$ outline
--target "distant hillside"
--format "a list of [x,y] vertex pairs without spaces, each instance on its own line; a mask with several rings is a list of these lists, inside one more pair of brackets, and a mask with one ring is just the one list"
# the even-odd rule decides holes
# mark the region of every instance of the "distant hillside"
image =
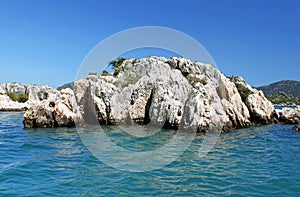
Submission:
[[59,90],[66,88],[69,88],[73,90],[74,86],[74,82],[70,82],[70,83],[65,84],[57,88]]
[[282,92],[286,94],[289,94],[294,96],[298,98],[300,98],[300,83],[299,81],[287,80],[284,80],[277,82],[267,85],[259,87],[256,88],[259,89],[263,91],[266,95],[275,94]]

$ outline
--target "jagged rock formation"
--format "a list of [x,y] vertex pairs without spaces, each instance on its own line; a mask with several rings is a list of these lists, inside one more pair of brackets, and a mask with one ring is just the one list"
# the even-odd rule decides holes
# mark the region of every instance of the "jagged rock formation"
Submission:
[[[222,122],[224,131],[235,128],[247,127],[253,123],[262,124],[267,124],[273,122],[274,107],[264,96],[262,92],[255,89],[250,86],[241,78],[237,78],[235,82],[231,81],[210,64],[204,64],[199,62],[195,62],[182,58],[173,58],[169,59],[154,57],[125,60],[119,69],[122,70],[112,81],[111,76],[90,76],[86,79],[77,80],[74,85],[74,89],[77,100],[86,123],[92,118],[85,114],[97,114],[92,119],[97,119],[100,124],[120,124],[134,122],[140,124],[147,124],[151,123],[165,127],[174,129],[181,128],[192,128],[202,131],[208,131],[209,125]],[[247,87],[251,92],[247,97],[244,102],[236,85]]]
[[236,85],[247,107],[250,113],[250,118],[251,122],[258,124],[268,124],[273,123],[274,119],[274,107],[272,103],[264,96],[263,92],[251,87],[250,85],[245,82],[245,80],[240,77],[233,77],[235,78],[231,79]]
[[22,111],[26,109],[27,105],[27,104],[24,103],[14,102],[8,95],[9,92],[14,92],[20,94],[20,93],[24,93],[26,92],[26,88],[23,86],[17,83],[13,83],[11,84],[0,84],[0,111]]
[[20,103],[12,101],[6,94],[0,94],[0,111],[22,111],[26,110],[26,109],[28,105],[24,103]]
[[[76,107],[73,106],[75,100],[74,93],[71,89],[64,89],[59,91],[48,86],[44,86],[40,87],[36,85],[26,85],[18,83],[13,83],[9,84],[0,84],[0,111],[22,111],[27,110],[24,115],[23,120],[24,126],[25,128],[38,127],[48,127],[75,126],[76,120],[79,124],[81,119],[80,114],[76,113]],[[14,101],[7,95],[11,93],[14,95],[18,95],[23,94],[28,96],[28,100],[25,103]]]
[[[11,83],[9,84],[0,84],[0,111],[23,111],[27,109],[30,105],[34,104],[46,99],[52,99],[58,92],[58,91],[48,86],[44,86],[40,87],[36,85],[27,85],[19,83]],[[26,102],[22,102],[14,101],[8,96],[10,93],[16,96],[21,95],[21,94],[25,95],[29,98]]]
[[279,121],[289,124],[300,124],[300,106],[295,107],[297,108],[283,108],[282,110],[278,110]]
[[80,114],[76,113],[76,108],[74,105],[74,93],[71,89],[67,88],[60,91],[50,97],[52,98],[42,100],[41,102],[29,106],[29,109],[25,113],[23,117],[23,123],[25,128],[45,127],[49,128],[58,127],[71,127],[75,126],[75,122],[79,123],[82,119]]
[[[225,131],[232,129],[247,127],[254,124],[269,124],[280,120],[286,122],[291,119],[299,119],[299,114],[287,116],[285,112],[281,114],[275,112],[274,107],[266,98],[262,92],[251,87],[241,77],[227,78],[212,65],[195,62],[182,58],[174,58],[168,59],[161,57],[149,57],[147,58],[125,60],[118,68],[118,72],[113,76],[106,73],[105,76],[90,75],[85,78],[74,82],[74,92],[68,88],[60,91],[52,89],[33,87],[26,90],[29,94],[28,109],[24,115],[23,121],[25,127],[48,127],[71,126],[83,123],[109,125],[136,124],[175,129],[194,129],[200,131],[210,131],[211,125],[221,125],[220,130]],[[24,91],[20,87],[19,91]]]

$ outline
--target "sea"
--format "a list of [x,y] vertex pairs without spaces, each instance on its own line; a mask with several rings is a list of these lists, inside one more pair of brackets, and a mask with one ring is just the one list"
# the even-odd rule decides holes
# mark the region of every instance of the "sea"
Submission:
[[292,109],[296,107],[297,106],[289,105],[275,105],[274,108],[278,110],[282,110],[284,108],[292,108]]
[[[83,142],[80,132],[75,128],[31,129],[24,129],[22,122],[23,112],[0,112],[0,196],[300,196],[300,132],[292,130],[292,125],[277,124],[240,129],[220,134],[211,150],[205,156],[199,157],[199,147],[206,137],[205,133],[197,133],[188,147],[178,158],[162,167],[152,170],[136,172],[129,170],[117,168],[108,164],[97,157]],[[163,134],[158,137],[138,137],[120,132],[113,132],[105,131],[107,135],[125,149],[133,151],[146,150],[154,150],[165,145],[170,137],[174,136],[172,131],[162,131]],[[131,163],[131,157],[123,161],[124,166]],[[165,157],[172,153],[165,152]],[[109,158],[110,154],[104,157]]]

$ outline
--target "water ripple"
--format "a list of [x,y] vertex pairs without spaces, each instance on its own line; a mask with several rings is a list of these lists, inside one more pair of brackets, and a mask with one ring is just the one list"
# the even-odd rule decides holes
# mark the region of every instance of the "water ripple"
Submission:
[[[223,196],[227,195],[240,196],[300,196],[300,190],[298,185],[300,181],[300,132],[292,131],[289,125],[274,125],[248,128],[221,134],[213,150],[204,157],[198,158],[197,153],[204,138],[204,134],[198,134],[189,148],[178,160],[161,169],[148,172],[134,173],[120,171],[105,165],[92,156],[82,143],[75,129],[24,129],[21,121],[22,113],[0,113],[0,196],[18,196],[22,195],[33,196]],[[163,133],[159,136],[154,135],[148,138],[135,138],[120,132],[111,131],[107,133],[116,143],[131,151],[153,150],[163,145],[174,133]]]

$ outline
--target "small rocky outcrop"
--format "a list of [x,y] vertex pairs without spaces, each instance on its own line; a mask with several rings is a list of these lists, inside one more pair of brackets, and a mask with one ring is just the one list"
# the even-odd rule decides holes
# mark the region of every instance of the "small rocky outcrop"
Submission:
[[[40,87],[36,85],[27,85],[19,83],[10,83],[6,84],[0,84],[0,111],[25,111],[30,105],[39,103],[40,102],[46,99],[50,99],[54,97],[59,91],[56,90],[48,86],[44,86]],[[27,98],[23,100],[21,99],[18,100],[18,96],[22,95],[26,97]]]
[[292,128],[292,130],[296,131],[300,131],[300,128],[296,125],[295,124]]
[[300,124],[300,107],[299,105],[294,108],[291,108],[285,107],[281,110],[277,110],[278,115],[279,117],[279,121],[288,124]]
[[8,95],[9,93],[18,94],[25,93],[25,87],[17,83],[12,83],[14,84],[0,84],[0,111],[22,111],[26,110],[27,106],[27,104],[13,101]]
[[245,81],[242,77],[234,77],[230,80],[234,82],[240,94],[248,109],[250,114],[250,121],[256,124],[269,124],[274,122],[274,106],[265,96],[261,90],[256,90],[258,89],[253,88],[248,84]]
[[25,113],[23,117],[23,123],[25,128],[35,128],[39,127],[42,128],[65,127],[71,127],[75,126],[75,122],[80,123],[82,119],[80,114],[76,112],[76,108],[74,105],[74,99],[75,99],[73,91],[68,88],[60,91],[48,98],[36,103],[31,104],[28,109]]
[[10,97],[5,94],[0,94],[0,111],[24,111],[26,110],[28,105],[25,103],[14,102],[14,101],[9,98]]
[[[76,112],[76,108],[74,104],[75,98],[73,90],[67,88],[59,91],[48,86],[26,85],[19,83],[13,83],[9,84],[0,84],[0,111],[23,111],[27,110],[24,115],[23,119],[23,123],[25,128],[39,127],[45,128],[46,127],[61,127],[66,126],[68,127],[75,126],[75,122],[82,123],[82,118],[77,109],[77,114]],[[24,102],[13,100],[20,96],[18,95],[26,95],[26,101]]]

